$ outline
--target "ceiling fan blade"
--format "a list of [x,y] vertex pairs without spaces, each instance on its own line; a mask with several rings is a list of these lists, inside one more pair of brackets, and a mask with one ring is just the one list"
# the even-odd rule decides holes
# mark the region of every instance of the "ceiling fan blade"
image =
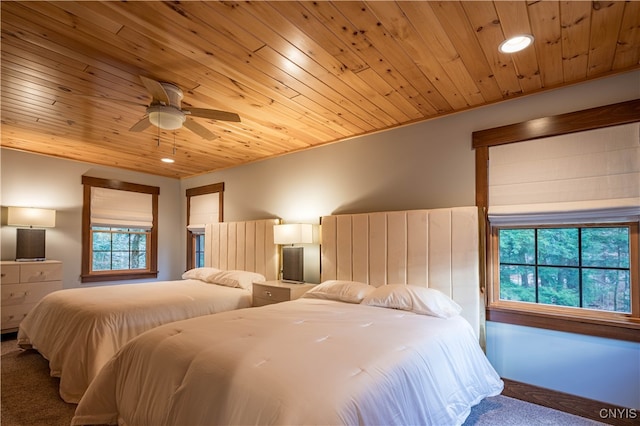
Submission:
[[166,105],[170,105],[170,100],[168,95],[161,83],[155,80],[142,76],[140,76],[141,81],[147,90],[152,96],[155,99],[162,102]]
[[193,120],[188,118],[183,124],[183,126],[192,131],[203,138],[207,140],[212,140],[218,137],[206,128]]
[[190,113],[193,117],[197,117],[211,119],[221,121],[241,122],[239,115],[235,113],[224,111],[210,109],[200,108],[183,108],[182,110],[187,113]]
[[150,121],[148,116],[146,116],[143,118],[135,124],[129,129],[130,131],[139,132],[143,131],[149,127],[150,127],[152,123]]

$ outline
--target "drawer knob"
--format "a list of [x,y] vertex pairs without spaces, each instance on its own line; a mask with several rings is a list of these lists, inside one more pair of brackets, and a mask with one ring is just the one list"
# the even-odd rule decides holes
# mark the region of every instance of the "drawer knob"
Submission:
[[6,273],[0,273],[0,277],[5,277],[6,275]]
[[269,291],[267,290],[266,289],[265,294],[267,297],[271,297],[272,295],[273,294]]

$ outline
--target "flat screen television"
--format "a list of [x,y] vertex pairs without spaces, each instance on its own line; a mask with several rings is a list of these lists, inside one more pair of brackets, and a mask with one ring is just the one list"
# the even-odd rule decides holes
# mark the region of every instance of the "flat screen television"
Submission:
[[45,251],[45,229],[25,229],[17,228],[16,253],[16,261],[41,261],[46,260]]

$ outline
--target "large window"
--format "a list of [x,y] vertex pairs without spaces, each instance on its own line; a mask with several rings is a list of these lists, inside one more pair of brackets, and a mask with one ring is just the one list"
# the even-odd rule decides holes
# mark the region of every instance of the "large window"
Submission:
[[640,107],[640,99],[627,102],[480,131],[473,134],[473,146],[476,151],[476,203],[484,213],[484,227],[487,246],[485,276],[488,320],[633,341],[640,341],[640,166],[640,129],[637,112]]
[[160,188],[89,177],[83,177],[82,182],[84,186],[82,282],[122,280],[157,277],[157,199]]
[[497,228],[494,234],[498,251],[496,258],[497,281],[495,291],[500,302],[523,302],[558,307],[580,308],[603,312],[631,314],[631,236],[637,233],[637,223],[623,226],[613,225],[522,228]]
[[147,271],[149,263],[149,252],[147,249],[147,243],[150,239],[150,231],[147,229],[125,228],[120,228],[92,226],[91,231],[92,261],[91,272],[108,271],[117,271],[134,270]]
[[187,269],[205,266],[205,224],[223,221],[223,205],[224,183],[216,183],[214,184],[188,189],[186,192],[187,200]]

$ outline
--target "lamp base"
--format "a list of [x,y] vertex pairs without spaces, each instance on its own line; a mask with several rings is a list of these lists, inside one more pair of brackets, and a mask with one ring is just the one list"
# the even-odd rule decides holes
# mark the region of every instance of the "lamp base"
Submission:
[[282,247],[282,281],[287,282],[304,282],[303,249],[302,247]]
[[17,234],[16,247],[16,261],[42,261],[46,260],[45,251],[45,229],[31,229],[33,228],[25,229],[20,228],[16,230]]

